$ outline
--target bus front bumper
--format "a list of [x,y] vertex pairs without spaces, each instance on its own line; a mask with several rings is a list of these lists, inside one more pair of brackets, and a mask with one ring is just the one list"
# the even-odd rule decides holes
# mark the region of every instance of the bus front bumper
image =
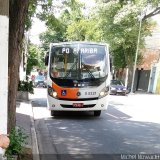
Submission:
[[48,95],[47,105],[49,110],[60,111],[91,111],[102,110],[106,110],[108,106],[108,99],[109,97],[108,96],[97,100],[79,101],[74,101],[62,100],[58,100],[53,98],[49,96]]

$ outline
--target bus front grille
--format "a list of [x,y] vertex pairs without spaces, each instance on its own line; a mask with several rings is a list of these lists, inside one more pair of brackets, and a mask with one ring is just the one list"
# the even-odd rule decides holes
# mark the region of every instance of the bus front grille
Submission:
[[62,104],[60,105],[64,108],[91,108],[95,106],[96,104],[83,105],[82,107],[76,107],[72,105],[68,105]]
[[59,98],[59,100],[70,101],[85,101],[94,100],[98,100],[98,97],[94,97],[92,98],[82,98],[74,99],[68,98],[70,99],[64,98]]

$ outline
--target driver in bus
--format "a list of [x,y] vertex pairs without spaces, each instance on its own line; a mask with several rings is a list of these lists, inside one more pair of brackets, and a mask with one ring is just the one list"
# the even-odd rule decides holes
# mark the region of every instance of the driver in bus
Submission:
[[56,78],[57,76],[58,78],[58,72],[56,68],[56,67],[55,63],[52,67],[52,72],[51,73],[52,77]]
[[87,67],[89,69],[97,69],[97,71],[100,71],[100,69],[102,61],[99,57],[96,56],[98,55],[87,55],[89,56],[84,56],[83,59],[84,67]]
[[105,75],[104,70],[105,66],[104,65],[104,59],[103,55],[86,55],[88,56],[84,56],[83,59],[83,64],[84,62],[83,67],[83,69],[87,69],[91,70],[89,69],[93,70],[94,73],[98,72],[96,73],[101,77],[103,77]]

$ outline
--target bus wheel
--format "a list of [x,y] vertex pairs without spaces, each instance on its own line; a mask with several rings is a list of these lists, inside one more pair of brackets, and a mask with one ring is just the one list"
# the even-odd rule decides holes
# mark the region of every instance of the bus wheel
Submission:
[[56,111],[51,110],[51,116],[57,116],[58,114],[58,112]]
[[94,116],[100,116],[101,115],[101,111],[94,111]]

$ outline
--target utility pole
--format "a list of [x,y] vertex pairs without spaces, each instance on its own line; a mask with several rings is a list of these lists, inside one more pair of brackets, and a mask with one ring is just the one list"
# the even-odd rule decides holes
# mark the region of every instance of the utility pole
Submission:
[[136,67],[138,54],[139,48],[140,39],[141,33],[142,17],[142,11],[141,14],[139,25],[139,29],[137,42],[137,46],[136,51],[134,64],[133,73],[132,80],[131,89],[131,93],[133,93],[134,82],[135,76]]
[[[7,126],[8,108],[8,71],[8,51],[9,27],[9,0],[0,0],[0,34],[1,32],[0,39],[0,101],[1,105],[0,110],[0,134],[7,134]],[[4,152],[1,148],[0,151],[0,157]],[[0,158],[1,160],[1,156]]]

